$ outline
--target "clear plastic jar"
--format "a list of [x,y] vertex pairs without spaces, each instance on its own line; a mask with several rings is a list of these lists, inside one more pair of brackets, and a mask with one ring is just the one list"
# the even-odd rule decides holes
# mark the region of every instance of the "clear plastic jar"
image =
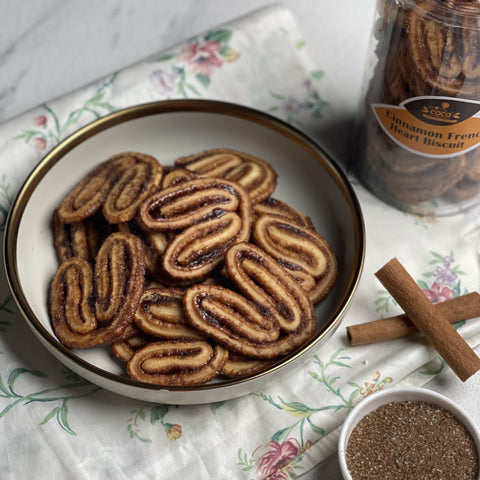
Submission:
[[364,90],[357,135],[358,144],[352,167],[362,182],[378,197],[397,208],[422,215],[439,215],[456,213],[480,203],[480,3],[476,0],[378,0],[369,56],[364,81]]

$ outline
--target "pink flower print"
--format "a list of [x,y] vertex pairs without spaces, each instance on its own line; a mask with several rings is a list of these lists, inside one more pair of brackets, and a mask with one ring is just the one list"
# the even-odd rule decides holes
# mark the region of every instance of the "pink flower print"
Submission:
[[291,469],[290,462],[298,456],[301,450],[299,443],[296,439],[291,438],[282,443],[275,441],[271,441],[257,448],[252,455],[253,462],[255,463],[261,479],[276,480],[284,480],[288,479],[288,473]]
[[430,289],[422,289],[432,303],[440,303],[447,300],[451,299],[455,297],[455,292],[451,288],[442,285],[434,281]]
[[33,140],[33,144],[36,149],[39,150],[44,150],[46,147],[46,141],[44,138],[40,137],[35,137]]
[[170,93],[174,91],[176,86],[176,81],[178,77],[178,72],[168,72],[159,69],[152,72],[152,78],[153,82],[159,89],[161,94],[166,94]]
[[44,126],[47,122],[47,119],[45,115],[37,115],[34,119],[33,121],[34,125],[40,127]]
[[194,73],[199,73],[205,76],[210,76],[213,68],[218,68],[222,66],[222,60],[220,54],[223,45],[219,42],[214,40],[203,43],[197,43],[195,42],[187,44],[184,57],[190,69]]

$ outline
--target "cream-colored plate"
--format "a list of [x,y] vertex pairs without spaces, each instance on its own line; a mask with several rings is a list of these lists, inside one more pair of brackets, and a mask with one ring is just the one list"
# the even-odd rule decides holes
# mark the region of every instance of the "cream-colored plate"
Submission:
[[[177,404],[193,404],[225,400],[256,391],[274,380],[288,381],[287,372],[299,367],[321,342],[325,342],[338,326],[357,286],[363,265],[365,235],[361,210],[350,184],[338,166],[313,142],[296,130],[275,118],[254,110],[226,103],[200,100],[177,100],[151,103],[128,108],[98,120],[71,135],[44,158],[27,179],[16,199],[7,222],[5,240],[5,256],[7,275],[14,297],[28,324],[38,338],[49,351],[68,367],[91,382],[119,394],[148,401]],[[51,328],[48,310],[49,285],[58,265],[53,243],[51,223],[53,211],[68,191],[92,168],[112,155],[124,151],[137,151],[153,155],[164,165],[171,165],[177,157],[216,147],[227,147],[253,154],[269,162],[278,172],[278,182],[274,196],[285,201],[311,217],[316,228],[332,246],[339,260],[339,277],[333,292],[316,309],[318,324],[317,335],[308,344],[265,372],[245,379],[216,381],[204,386],[189,388],[165,388],[143,384],[128,379],[106,348],[100,348],[72,351],[60,344]]]

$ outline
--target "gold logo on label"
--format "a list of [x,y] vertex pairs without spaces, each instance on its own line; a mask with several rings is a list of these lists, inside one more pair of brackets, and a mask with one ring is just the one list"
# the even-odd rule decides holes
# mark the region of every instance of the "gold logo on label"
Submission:
[[439,122],[451,124],[457,123],[460,119],[460,112],[454,112],[450,111],[451,104],[445,101],[438,105],[423,105],[421,113],[422,113],[422,117]]

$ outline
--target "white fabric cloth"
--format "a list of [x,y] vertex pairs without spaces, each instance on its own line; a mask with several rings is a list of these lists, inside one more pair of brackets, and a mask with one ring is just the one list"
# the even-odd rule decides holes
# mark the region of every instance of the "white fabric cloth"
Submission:
[[[445,366],[436,352],[419,336],[369,346],[349,347],[345,334],[345,326],[399,313],[399,308],[373,274],[395,255],[434,300],[475,290],[480,280],[478,257],[478,225],[473,216],[461,215],[438,218],[421,218],[393,209],[373,196],[350,175],[364,213],[367,236],[366,262],[359,288],[341,326],[333,336],[296,375],[283,378],[264,391],[222,403],[197,406],[155,405],[118,396],[78,378],[52,357],[33,336],[12,301],[5,278],[0,285],[0,424],[4,433],[0,439],[0,478],[5,479],[34,478],[103,479],[181,478],[186,479],[283,479],[304,473],[335,451],[340,426],[351,407],[371,391],[396,385],[423,385]],[[4,219],[21,184],[46,152],[75,130],[98,117],[121,108],[148,101],[184,97],[219,99],[251,106],[279,116],[319,141],[328,143],[328,132],[342,108],[342,96],[327,73],[311,62],[302,35],[290,11],[276,5],[189,40],[175,48],[22,115],[0,126],[0,212]],[[459,329],[472,346],[480,345],[480,322],[472,319]]]

